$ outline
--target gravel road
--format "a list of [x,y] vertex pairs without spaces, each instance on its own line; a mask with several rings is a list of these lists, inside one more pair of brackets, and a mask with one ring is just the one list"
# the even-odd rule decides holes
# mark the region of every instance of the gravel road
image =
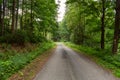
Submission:
[[65,46],[64,45],[59,43],[57,47],[57,48],[52,56],[43,68],[38,74],[35,78],[34,80],[120,80],[120,79],[118,79],[114,78],[112,74],[111,74],[107,71],[104,70],[93,62],[91,61],[87,58],[81,55],[81,56],[79,55],[75,52],[69,48]]

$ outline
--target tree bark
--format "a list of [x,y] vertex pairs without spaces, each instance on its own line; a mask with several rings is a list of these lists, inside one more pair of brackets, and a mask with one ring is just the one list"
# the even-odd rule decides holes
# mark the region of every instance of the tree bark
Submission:
[[1,31],[0,35],[2,35],[2,5],[0,3],[0,23]]
[[19,0],[17,0],[17,5],[16,16],[16,24],[15,25],[17,30],[18,24],[18,19],[19,15],[18,17],[19,9]]
[[3,0],[1,7],[1,14],[0,12],[1,19],[0,23],[1,21],[1,35],[5,34],[4,33],[4,23],[5,11],[5,0]]
[[113,45],[112,49],[112,53],[115,54],[117,53],[118,46],[119,36],[120,22],[120,0],[116,0],[116,10],[115,21],[114,34]]
[[104,44],[105,40],[105,0],[102,0],[102,15],[101,20],[102,24],[101,25],[101,49],[104,49],[105,47],[105,42]]
[[31,0],[31,31],[33,28],[33,0]]
[[13,0],[12,11],[12,23],[11,30],[12,28],[12,33],[14,33],[15,29],[15,10],[16,4],[16,0]]

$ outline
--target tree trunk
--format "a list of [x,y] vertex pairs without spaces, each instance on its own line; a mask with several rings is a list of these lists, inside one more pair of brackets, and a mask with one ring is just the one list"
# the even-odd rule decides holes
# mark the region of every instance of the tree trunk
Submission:
[[119,29],[120,25],[120,0],[116,0],[116,10],[115,21],[114,34],[113,45],[112,49],[112,53],[115,54],[117,53],[118,45],[119,35],[119,31],[120,27]]
[[[11,11],[12,10],[8,9],[8,13],[9,19],[8,17],[9,20],[7,22],[7,26],[5,27],[9,27],[10,30],[11,25],[10,27],[11,23],[10,24],[11,20]],[[10,4],[9,5],[10,1],[11,0],[8,0],[7,3],[7,8],[9,8]]]
[[101,20],[102,24],[101,25],[101,49],[104,49],[105,47],[105,42],[104,44],[105,40],[105,0],[102,0],[102,15]]
[[0,23],[1,31],[0,35],[2,35],[2,5],[0,3]]
[[13,0],[12,11],[12,23],[11,30],[12,28],[12,33],[14,33],[15,29],[15,10],[16,4],[16,0]]
[[18,18],[19,6],[19,0],[17,0],[17,6],[16,17],[16,24],[15,25],[17,30],[18,24]]
[[33,11],[32,13],[33,7],[33,0],[31,0],[31,32],[33,28]]
[[4,22],[5,10],[5,0],[3,0],[3,2],[1,8],[1,15],[0,13],[1,17],[1,35],[5,34],[4,33]]
[[23,29],[23,19],[24,7],[24,0],[22,0],[22,13],[20,21],[20,28]]

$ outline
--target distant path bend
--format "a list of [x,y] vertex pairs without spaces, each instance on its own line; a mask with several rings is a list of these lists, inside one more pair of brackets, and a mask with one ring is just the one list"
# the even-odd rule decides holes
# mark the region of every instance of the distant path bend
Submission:
[[56,50],[53,55],[49,60],[42,70],[41,70],[35,78],[34,80],[120,80],[120,79],[115,79],[113,75],[108,72],[104,70],[98,66],[93,62],[86,58],[82,56],[80,56],[75,52],[69,48],[68,48],[62,44],[59,43]]

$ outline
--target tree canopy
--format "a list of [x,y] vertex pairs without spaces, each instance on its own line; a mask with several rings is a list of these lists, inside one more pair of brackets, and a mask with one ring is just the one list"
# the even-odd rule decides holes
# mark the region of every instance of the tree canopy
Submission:
[[[119,17],[118,0],[114,1],[116,0],[67,0],[66,4],[67,6],[66,13],[63,21],[61,22],[62,26],[66,27],[70,34],[70,35],[65,37],[70,38],[70,41],[75,42],[73,43],[89,46],[95,48],[107,49],[111,50],[111,49],[115,50],[111,52],[116,53],[118,49],[119,46],[117,47],[119,40],[118,42],[119,32],[119,20],[116,20],[115,15],[118,17]],[[118,29],[114,29],[114,27],[116,28]],[[117,39],[117,42],[113,42],[116,41]],[[113,39],[114,36],[114,41]],[[65,25],[67,26],[64,26]]]
[[[54,0],[1,0],[0,11],[1,12],[0,17],[1,15],[0,19],[1,29],[0,35],[2,36],[0,40],[0,42],[8,42],[12,43],[17,42],[15,41],[21,37],[21,39],[23,39],[23,43],[24,41],[35,42],[44,41],[44,39],[51,39],[53,34],[57,27],[57,22],[56,18],[57,14],[57,5]],[[7,39],[7,38],[11,38],[12,39]],[[25,38],[27,39],[24,39]]]

